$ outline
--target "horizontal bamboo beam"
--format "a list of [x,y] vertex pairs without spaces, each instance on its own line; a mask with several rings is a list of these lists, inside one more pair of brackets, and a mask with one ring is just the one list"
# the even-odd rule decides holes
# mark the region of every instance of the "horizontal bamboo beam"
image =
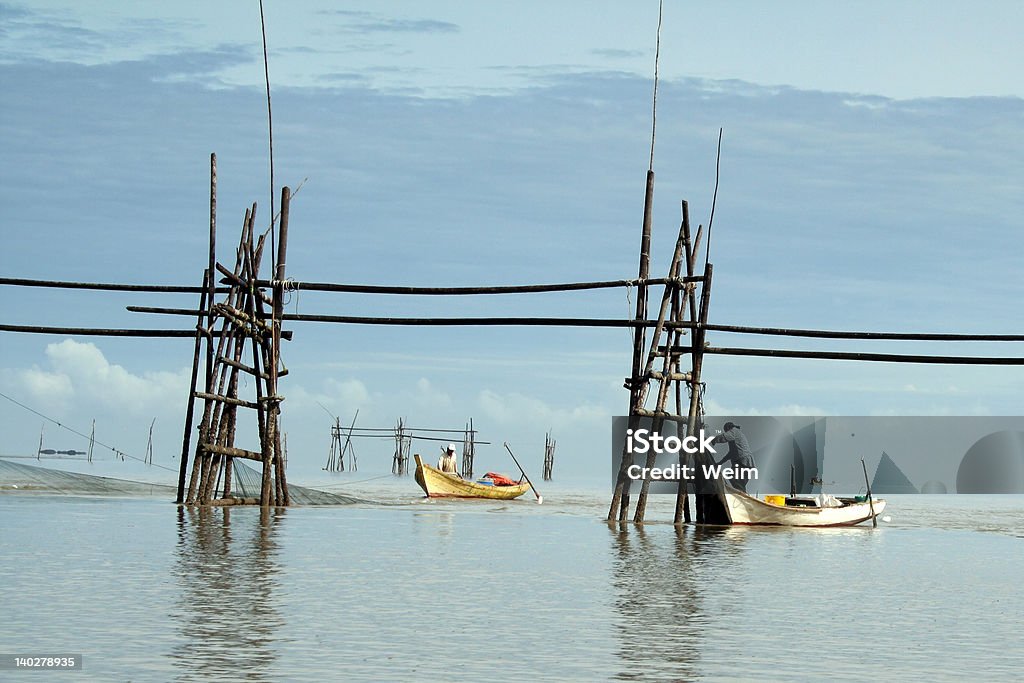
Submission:
[[[217,270],[225,276],[221,281],[223,283],[230,283],[245,289],[249,289],[250,283],[243,279],[221,264],[217,262],[216,266]],[[261,290],[254,290],[264,303],[272,306],[272,299]]]
[[1016,357],[931,356],[927,355],[891,354],[851,352],[813,351],[770,349],[729,348],[706,347],[703,352],[708,354],[786,358],[842,360],[881,362],[962,365],[1024,365],[1024,358]]
[[665,411],[650,410],[642,408],[635,410],[636,414],[642,417],[654,417],[673,418],[679,420],[685,420],[686,418],[680,415],[679,415]]
[[[404,430],[402,436],[419,441],[429,441],[442,443],[455,441],[455,439],[449,438],[426,437],[413,433],[409,433]],[[393,430],[392,434],[369,434],[365,433],[361,434],[357,433],[350,436],[353,438],[358,438],[395,439],[397,430]],[[492,442],[477,440],[472,441],[476,445],[491,445]],[[346,428],[342,428],[342,432],[346,432]]]
[[232,447],[222,446],[214,444],[204,443],[202,449],[209,453],[213,453],[217,454],[246,459],[260,461],[262,460],[262,454],[257,452]]
[[[982,334],[960,333],[920,333],[898,332],[846,331],[803,329],[741,326],[717,324],[706,324],[705,330],[714,331],[762,335],[840,339],[923,341],[1024,341],[1024,334]],[[681,326],[692,326],[691,322]]]
[[[403,430],[407,432],[424,432],[443,433],[462,434],[466,433],[477,434],[480,430],[470,429],[472,430],[460,429],[439,429],[417,428],[404,426]],[[365,432],[385,432],[392,433],[396,431],[396,427],[377,428],[361,427],[342,428],[344,431]]]
[[662,372],[653,370],[648,373],[648,377],[652,379],[688,382],[692,380],[692,373]]
[[[290,283],[296,288],[314,291],[329,291],[363,293],[443,295],[495,294],[566,291],[632,286],[665,284],[674,280],[669,278],[654,278],[643,280],[638,279],[558,284],[479,287],[405,287],[299,282]],[[705,330],[750,334],[818,338],[920,341],[1024,341],[1023,334],[920,333],[822,330],[707,324]],[[148,285],[41,280],[21,278],[0,278],[0,285],[158,293],[202,293],[204,288],[192,286]],[[382,324],[386,325],[427,324],[418,319],[375,318],[335,319],[329,315],[323,322],[351,322],[355,324]],[[194,316],[199,312],[185,309],[163,309],[140,307],[127,307],[136,312],[165,313]],[[105,333],[98,331],[79,333],[112,336],[186,336],[177,331],[164,335],[157,334]],[[666,328],[694,328],[697,324],[688,322],[666,322]],[[703,279],[699,276],[674,279],[676,283],[697,282]],[[4,326],[0,331],[33,331],[20,326]],[[466,323],[452,323],[440,318],[438,324],[478,324],[469,318]],[[633,321],[617,321],[619,326],[636,326]],[[270,281],[258,279],[257,286],[270,287]],[[230,287],[217,287],[216,291],[222,293],[230,291]],[[644,326],[654,326],[654,321],[645,321]],[[266,302],[270,298],[260,292]],[[245,284],[239,277],[237,283]],[[43,330],[51,328],[33,328]]]
[[[8,332],[81,336],[134,337],[163,338],[195,338],[197,330],[137,329],[85,328],[54,327],[0,324],[0,332]],[[282,338],[290,341],[293,337],[293,331],[281,331]],[[215,337],[234,334],[232,331],[223,332],[216,330],[211,334]]]
[[211,393],[196,391],[194,395],[200,399],[214,401],[246,408],[255,409],[259,408],[259,404],[241,399]]
[[[285,314],[281,317],[284,321],[295,322],[317,322],[351,324],[404,326],[552,326],[575,327],[653,327],[657,321],[637,321],[625,319],[601,319],[538,317],[477,317],[455,318],[394,318],[299,314]],[[199,310],[135,306],[127,306],[126,310],[133,312],[186,316],[194,317],[199,314]],[[269,319],[269,315],[262,318]]]
[[257,328],[269,336],[272,332],[272,327],[266,323],[261,319],[254,320],[246,313],[226,304],[217,303],[213,307],[214,314],[227,318],[233,322],[238,326],[243,328],[251,326]]
[[227,506],[250,505],[258,505],[260,501],[258,497],[242,498],[223,498],[210,500],[206,505],[223,507]]
[[[289,281],[289,287],[311,291],[345,292],[356,293],[414,295],[471,295],[532,293],[587,290],[623,287],[645,286],[702,282],[702,275],[679,278],[630,279],[588,282],[524,285],[464,287],[423,287],[349,284]],[[45,280],[22,278],[0,278],[0,285],[77,289],[166,293],[202,293],[203,288],[195,286],[151,285],[112,283],[95,283]],[[245,282],[217,263],[218,270],[230,281],[237,285],[248,286]],[[256,283],[258,287],[271,287],[273,282],[259,279]],[[218,287],[215,291],[222,293],[230,291],[230,287]]]
[[[476,318],[405,318],[341,316],[285,313],[282,320],[297,322],[319,322],[373,325],[474,326],[520,325],[529,326],[639,327],[654,327],[658,322],[654,320],[611,319],[502,317]],[[1017,342],[1024,341],[1024,335],[1012,334],[932,333],[841,331],[786,328],[770,328],[715,324],[705,324],[705,330],[747,334],[858,340],[933,341],[958,341],[973,342],[986,341]],[[127,311],[196,317],[200,312],[196,309],[183,309],[158,307],[126,306]],[[665,329],[696,329],[699,325],[691,321],[664,321]]]
[[[107,283],[93,283],[66,281],[56,281],[20,278],[0,278],[0,285],[5,285],[50,288],[79,289],[115,291],[161,293],[202,293],[206,289],[196,286],[150,285]],[[220,287],[215,290],[221,293],[230,291],[229,287]]]
[[[255,369],[231,358],[220,356],[219,355],[218,360],[228,365],[254,376],[257,374]],[[278,378],[287,375],[289,371],[286,369],[281,369],[278,373]],[[259,377],[264,380],[269,379],[269,374],[260,372]]]
[[[678,285],[686,283],[703,281],[702,275],[676,278],[656,278],[549,284],[463,287],[424,287],[344,284],[289,281],[288,286],[297,290],[336,292],[409,295],[473,295],[535,293],[602,289],[623,287],[664,285],[670,283]],[[257,285],[261,287],[271,287],[273,282],[266,280],[258,280]]]

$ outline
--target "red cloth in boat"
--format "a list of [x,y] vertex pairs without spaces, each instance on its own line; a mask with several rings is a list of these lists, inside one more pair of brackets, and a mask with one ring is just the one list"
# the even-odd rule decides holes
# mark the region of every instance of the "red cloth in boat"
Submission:
[[484,477],[493,480],[493,485],[498,486],[513,486],[519,483],[503,475],[492,472],[487,472]]

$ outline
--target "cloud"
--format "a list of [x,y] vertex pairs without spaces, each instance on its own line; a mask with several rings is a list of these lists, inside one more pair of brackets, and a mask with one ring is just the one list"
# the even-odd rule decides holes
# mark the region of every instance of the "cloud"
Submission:
[[5,22],[14,19],[21,19],[26,17],[30,14],[27,9],[8,3],[0,3],[0,20]]
[[35,367],[20,372],[19,382],[27,392],[30,399],[38,401],[46,401],[65,405],[74,396],[74,388],[70,378],[66,375],[48,372]]
[[134,374],[119,365],[110,363],[99,348],[92,343],[82,343],[69,339],[47,345],[45,352],[49,366],[43,369],[36,367],[15,373],[15,387],[42,405],[54,404],[67,409],[73,400],[77,406],[116,410],[130,416],[143,416],[175,406],[180,410],[188,390],[188,378],[184,372],[174,373],[163,371]]
[[792,403],[763,406],[742,408],[737,406],[729,406],[709,398],[705,403],[705,414],[713,416],[818,416],[828,415],[829,412],[820,408]]
[[189,32],[197,28],[198,22],[160,19],[117,19],[109,28],[98,30],[86,27],[68,12],[57,10],[32,11],[22,7],[0,3],[0,35],[4,36],[5,42],[0,48],[0,53],[9,58],[70,60],[78,62],[101,60],[113,50],[124,48],[136,50],[143,44],[150,46],[157,44],[176,46],[186,42]]
[[343,19],[345,23],[339,28],[343,31],[356,34],[379,33],[456,33],[460,31],[460,27],[456,24],[449,22],[427,19],[402,19],[390,18],[381,14],[363,11],[331,10],[322,10],[319,14]]
[[626,59],[646,56],[647,52],[640,50],[632,50],[612,48],[599,48],[591,50],[591,54],[612,59]]
[[591,425],[602,422],[607,422],[612,413],[609,409],[591,404],[555,407],[539,398],[516,392],[500,393],[486,389],[479,392],[477,402],[482,412],[500,425],[543,425],[560,428],[567,428],[581,424]]

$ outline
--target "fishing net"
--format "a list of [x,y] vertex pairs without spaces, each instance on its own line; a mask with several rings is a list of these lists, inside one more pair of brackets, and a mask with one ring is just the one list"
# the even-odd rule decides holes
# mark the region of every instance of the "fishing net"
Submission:
[[[0,491],[25,491],[74,495],[119,496],[151,496],[174,500],[177,492],[175,485],[152,484],[86,474],[75,473],[14,462],[0,458]],[[323,505],[345,505],[375,502],[350,496],[326,492],[292,484],[288,486],[291,504],[308,506]],[[260,472],[234,458],[233,463],[232,495],[241,498],[259,498],[262,477]]]
[[0,458],[0,490],[27,491],[80,495],[147,496],[166,496],[173,500],[177,490],[174,486],[131,481],[93,475],[68,472],[14,462]]
[[[347,505],[361,503],[373,503],[374,501],[333,493],[326,492],[289,483],[288,488],[290,500],[293,505]],[[233,496],[243,498],[259,498],[261,491],[261,484],[262,476],[261,472],[247,465],[236,458],[231,461],[233,465],[232,490]]]

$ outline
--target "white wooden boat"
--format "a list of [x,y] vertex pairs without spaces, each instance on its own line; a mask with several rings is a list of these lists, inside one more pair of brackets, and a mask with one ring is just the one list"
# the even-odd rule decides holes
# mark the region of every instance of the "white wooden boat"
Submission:
[[880,515],[887,504],[883,499],[874,499],[870,502],[856,498],[837,498],[838,506],[832,507],[818,505],[814,498],[806,497],[802,498],[776,497],[772,498],[783,498],[787,504],[781,505],[759,499],[732,487],[726,485],[724,496],[726,500],[728,513],[732,524],[743,525],[762,525],[820,527],[853,526],[869,520]]

